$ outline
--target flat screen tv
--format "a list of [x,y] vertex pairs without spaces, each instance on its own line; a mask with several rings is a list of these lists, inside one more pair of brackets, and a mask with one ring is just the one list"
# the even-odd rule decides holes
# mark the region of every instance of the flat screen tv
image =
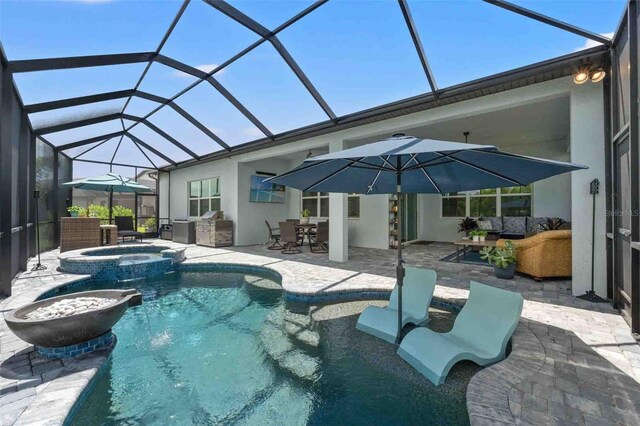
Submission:
[[272,176],[258,175],[251,175],[250,202],[265,203],[285,203],[285,186],[268,182],[264,182],[264,180]]

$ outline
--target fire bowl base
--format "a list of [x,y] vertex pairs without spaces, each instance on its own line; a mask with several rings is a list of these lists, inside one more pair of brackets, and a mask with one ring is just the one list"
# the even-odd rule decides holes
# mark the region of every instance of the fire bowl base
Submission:
[[116,344],[116,337],[110,330],[105,333],[97,337],[84,342],[72,345],[60,347],[47,347],[35,346],[35,350],[43,357],[51,359],[68,358],[88,354],[93,352]]

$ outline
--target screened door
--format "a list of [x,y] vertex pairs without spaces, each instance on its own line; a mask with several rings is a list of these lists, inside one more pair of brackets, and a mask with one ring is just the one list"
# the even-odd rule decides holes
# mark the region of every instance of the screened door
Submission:
[[631,223],[632,219],[631,210],[631,168],[629,147],[630,147],[628,134],[616,145],[615,204],[614,232],[615,244],[617,254],[616,258],[615,289],[616,303],[627,321],[631,323],[631,260],[632,256],[631,235]]

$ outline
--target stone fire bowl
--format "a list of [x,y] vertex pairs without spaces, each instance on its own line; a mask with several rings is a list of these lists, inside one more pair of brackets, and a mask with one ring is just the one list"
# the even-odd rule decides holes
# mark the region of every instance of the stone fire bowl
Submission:
[[[142,304],[142,295],[135,289],[118,290],[109,289],[80,292],[46,299],[28,304],[10,312],[5,315],[5,321],[13,333],[26,342],[43,347],[61,347],[81,343],[99,336],[111,329],[119,320],[130,306],[136,306]],[[64,317],[48,319],[26,319],[24,315],[38,308],[48,306],[60,300],[78,298],[81,297],[96,297],[118,299],[117,303],[102,308]]]

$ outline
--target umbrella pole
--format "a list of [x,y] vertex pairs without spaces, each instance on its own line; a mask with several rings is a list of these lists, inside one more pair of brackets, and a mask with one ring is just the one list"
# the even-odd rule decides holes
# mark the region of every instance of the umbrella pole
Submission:
[[109,213],[108,220],[109,218],[108,224],[110,225],[112,221],[112,216],[113,198],[113,189],[111,189],[109,193]]
[[398,227],[397,232],[398,243],[397,250],[397,259],[396,274],[398,290],[398,328],[396,340],[396,344],[400,343],[402,337],[401,335],[403,326],[402,321],[402,289],[404,277],[404,271],[402,255],[402,233],[403,217],[402,194],[401,190],[402,172],[400,168],[400,162],[398,159],[398,165],[396,173],[397,179],[397,200],[398,204],[397,227]]

